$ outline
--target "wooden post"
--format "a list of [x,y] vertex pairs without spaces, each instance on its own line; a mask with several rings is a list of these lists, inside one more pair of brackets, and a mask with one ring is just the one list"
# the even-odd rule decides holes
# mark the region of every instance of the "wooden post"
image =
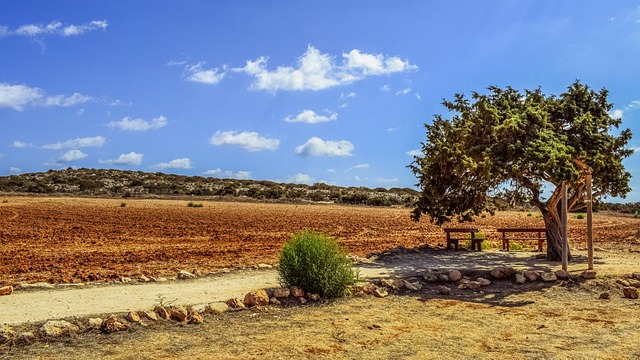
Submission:
[[567,237],[568,217],[568,188],[566,182],[562,182],[562,213],[561,217],[562,221],[562,269],[566,271],[568,270],[568,241]]
[[587,234],[588,256],[588,269],[593,271],[593,225],[592,220],[593,216],[592,207],[592,173],[590,169],[585,173],[586,187],[586,197],[585,201],[587,206]]

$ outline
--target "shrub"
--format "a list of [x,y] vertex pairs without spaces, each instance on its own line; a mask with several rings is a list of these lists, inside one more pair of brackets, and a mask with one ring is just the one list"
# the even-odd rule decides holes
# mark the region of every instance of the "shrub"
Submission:
[[579,213],[576,215],[576,219],[585,219],[585,214],[581,213]]
[[[487,250],[491,248],[491,244],[487,241],[486,240],[487,239],[486,234],[482,232],[477,232],[479,233],[475,233],[475,238],[481,238],[485,240],[481,243],[481,249],[483,250]],[[467,236],[466,247],[467,249],[471,249],[472,244],[471,240],[471,236],[469,233]]]
[[280,282],[285,286],[298,286],[310,293],[316,293],[322,296],[331,298],[343,296],[348,286],[354,284],[358,279],[358,273],[353,268],[346,256],[346,251],[338,244],[336,240],[326,235],[312,231],[305,231],[293,235],[281,249],[278,270],[280,277]]
[[187,206],[189,207],[193,207],[198,208],[205,206],[201,203],[199,203],[189,202]]
[[120,202],[120,207],[125,207],[128,205],[124,202],[122,202],[121,204]]
[[524,248],[524,246],[522,244],[513,242],[514,241],[510,241],[509,244],[509,249],[512,250],[523,250]]

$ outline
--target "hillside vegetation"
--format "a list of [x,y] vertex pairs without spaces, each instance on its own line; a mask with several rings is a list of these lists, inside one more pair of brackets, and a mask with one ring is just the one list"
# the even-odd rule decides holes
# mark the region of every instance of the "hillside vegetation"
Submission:
[[371,189],[363,187],[341,187],[318,183],[313,185],[276,183],[271,181],[264,181],[225,179],[195,176],[186,176],[160,173],[99,169],[75,169],[69,168],[65,170],[50,170],[46,172],[30,173],[0,177],[0,192],[9,193],[48,194],[65,194],[77,196],[118,197],[194,196],[233,199],[250,199],[262,201],[285,202],[326,202],[330,203],[378,206],[412,206],[418,194],[415,190],[407,188],[379,188]]

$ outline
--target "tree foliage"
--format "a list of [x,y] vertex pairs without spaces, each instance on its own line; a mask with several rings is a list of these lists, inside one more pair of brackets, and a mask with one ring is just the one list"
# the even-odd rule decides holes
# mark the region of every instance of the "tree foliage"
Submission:
[[[561,96],[545,95],[540,88],[521,92],[512,88],[489,87],[486,94],[473,92],[470,100],[460,94],[455,95],[454,100],[442,102],[452,116],[448,119],[436,114],[431,124],[425,124],[427,141],[422,144],[422,156],[416,156],[410,168],[418,179],[421,193],[411,217],[417,220],[425,213],[437,225],[454,219],[467,222],[484,211],[489,211],[487,198],[490,194],[508,189],[512,195],[519,194],[541,210],[547,226],[547,239],[557,240],[555,230],[549,233],[549,228],[559,224],[558,210],[561,197],[561,185],[564,180],[569,186],[569,211],[584,207],[584,174],[592,170],[594,198],[607,195],[624,197],[630,190],[628,183],[631,175],[624,168],[622,160],[632,154],[632,150],[625,148],[631,137],[630,129],[620,130],[621,120],[609,115],[613,105],[607,101],[608,92],[605,88],[597,92],[576,80]],[[544,199],[543,194],[550,194],[549,199]]]

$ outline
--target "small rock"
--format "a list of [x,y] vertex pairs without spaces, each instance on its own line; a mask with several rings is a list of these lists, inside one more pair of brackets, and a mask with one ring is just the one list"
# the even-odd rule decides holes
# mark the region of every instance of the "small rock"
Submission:
[[482,286],[487,286],[491,285],[491,281],[487,279],[480,277],[475,280]]
[[233,299],[229,299],[226,301],[225,302],[228,307],[232,309],[244,309],[245,307],[243,301],[237,298],[231,298]]
[[159,319],[158,315],[156,312],[150,311],[141,311],[137,314],[142,318],[144,318],[153,321],[158,321]]
[[555,272],[557,279],[566,280],[570,278],[570,274],[566,271],[561,269],[562,270],[558,270]]
[[112,315],[103,321],[101,328],[102,331],[107,333],[123,331],[130,329],[130,325],[126,323],[122,320],[117,318],[115,315]]
[[206,313],[208,305],[206,304],[197,304],[190,307],[190,309],[191,311],[201,313]]
[[187,318],[188,314],[187,310],[182,306],[178,305],[171,307],[169,312],[170,316],[170,318],[174,319],[180,322],[184,321]]
[[57,337],[63,335],[63,334],[74,333],[80,329],[75,325],[63,320],[50,320],[45,323],[41,328],[42,333],[47,336],[53,337]]
[[279,299],[275,297],[271,297],[269,300],[270,305],[281,305],[281,302],[278,300]]
[[526,281],[527,280],[525,276],[520,274],[515,274],[516,284],[524,284]]
[[640,272],[635,272],[633,273],[632,273],[630,277],[636,279],[636,280],[640,280]]
[[625,298],[634,299],[638,299],[639,295],[639,292],[637,288],[631,287],[626,287],[623,289],[623,293]]
[[438,281],[438,276],[430,272],[423,275],[424,280],[428,282],[434,282]]
[[456,269],[449,271],[448,278],[449,276],[449,281],[453,282],[457,282],[461,280],[462,278],[462,273],[458,270],[454,270]]
[[392,278],[394,279],[384,279],[380,281],[381,285],[390,289],[397,291],[403,288],[404,284],[402,279]]
[[444,295],[450,295],[451,293],[451,288],[444,286],[439,286],[438,288],[439,294]]
[[167,320],[170,318],[170,314],[169,313],[163,306],[157,305],[156,307],[155,305],[154,311],[158,316],[161,319]]
[[381,298],[387,297],[389,295],[387,291],[383,288],[377,288],[373,291],[373,295],[376,297]]
[[100,328],[103,322],[103,319],[99,318],[89,318],[88,321],[88,326],[91,328],[97,329]]
[[597,274],[598,273],[594,270],[587,270],[583,272],[582,271],[581,277],[585,279],[595,279]]
[[130,322],[138,323],[141,319],[139,315],[136,312],[130,311],[124,318]]
[[524,271],[522,275],[528,280],[528,281],[533,282],[537,281],[539,278],[540,277],[538,272],[529,270],[530,271]]
[[0,296],[7,295],[11,295],[13,292],[13,286],[2,286],[4,287],[0,287]]
[[305,304],[307,303],[307,299],[305,297],[301,296],[302,297],[297,297],[298,302],[301,304]]
[[204,272],[199,269],[195,268],[194,268],[191,273],[195,276],[198,277],[204,276],[205,274]]
[[291,293],[290,289],[288,288],[277,288],[273,290],[273,297],[280,298],[284,298],[288,297]]
[[606,292],[601,294],[600,293],[599,299],[605,300],[609,300],[610,298],[610,294]]
[[151,280],[147,276],[143,275],[141,275],[139,279],[140,282],[150,282]]
[[516,274],[516,270],[514,268],[510,267],[502,266],[503,267],[498,267],[491,270],[491,274],[494,278],[499,279],[504,279],[509,278]]
[[270,269],[274,266],[268,264],[260,263],[261,264],[257,264],[257,268],[260,269]]
[[446,274],[439,274],[438,276],[438,280],[442,282],[449,282],[450,280],[448,275]]
[[245,295],[244,301],[244,305],[249,307],[256,306],[263,306],[269,304],[269,297],[267,293],[263,288],[259,290],[253,291]]
[[402,280],[403,284],[405,288],[411,291],[418,291],[418,288],[412,283],[408,281],[404,280]]
[[211,303],[206,306],[206,311],[207,313],[216,314],[222,313],[228,310],[229,306],[227,304],[219,302],[215,302],[217,303]]
[[201,324],[205,321],[204,320],[200,313],[194,311],[194,312],[190,314],[188,318],[188,322],[191,324]]
[[120,276],[120,282],[125,283],[131,283],[132,281],[133,280],[129,277]]
[[616,283],[624,287],[628,287],[631,286],[629,282],[627,280],[623,279],[618,279],[617,278]]
[[[36,337],[34,333],[29,331],[25,332],[23,332],[17,335],[16,339],[15,337],[15,342],[20,345],[25,345],[30,344],[36,341]],[[1,345],[1,341],[0,339],[0,343]]]
[[374,284],[367,282],[360,282],[350,287],[350,292],[352,296],[357,296],[372,295],[376,288]]
[[542,272],[540,276],[541,276],[541,279],[545,282],[552,282],[557,280],[557,277],[555,273],[553,272]]
[[303,297],[304,295],[304,290],[301,288],[297,286],[294,286],[290,287],[290,292],[292,296],[297,297]]
[[307,296],[308,300],[315,301],[319,301],[320,299],[320,295],[318,294],[312,293],[308,293]]
[[476,290],[480,288],[481,286],[481,284],[477,281],[469,281],[466,285],[467,288],[471,290]]
[[410,283],[414,286],[415,289],[416,287],[416,291],[422,290],[423,286],[420,282],[412,282],[414,283]]
[[168,279],[164,277],[160,277],[154,278],[153,277],[150,279],[154,282],[167,282],[168,280]]
[[15,331],[13,329],[6,325],[0,325],[0,345],[7,343],[13,340],[16,335]]
[[177,278],[183,280],[192,279],[196,278],[196,275],[184,270],[183,270],[178,273]]

